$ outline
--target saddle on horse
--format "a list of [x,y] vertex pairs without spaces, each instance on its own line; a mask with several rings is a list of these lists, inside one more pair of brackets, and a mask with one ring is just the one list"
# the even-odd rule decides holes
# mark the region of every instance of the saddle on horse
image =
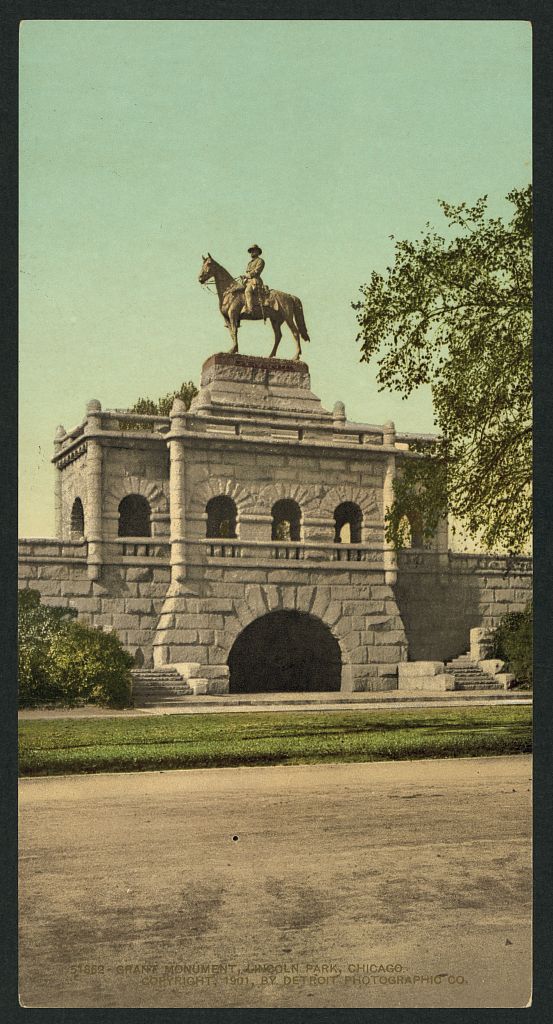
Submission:
[[[260,282],[257,287],[251,294],[253,301],[253,309],[254,315],[257,314],[265,319],[266,313],[269,309],[278,310],[277,300],[273,290],[263,283],[265,282]],[[245,301],[245,282],[243,278],[238,278],[234,284],[228,289],[226,294],[232,293],[233,294],[241,293],[242,301],[241,315],[244,315],[248,312]]]

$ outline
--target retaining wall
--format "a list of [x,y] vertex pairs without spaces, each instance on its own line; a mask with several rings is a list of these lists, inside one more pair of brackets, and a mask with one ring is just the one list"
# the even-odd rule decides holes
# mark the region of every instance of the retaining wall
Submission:
[[398,554],[398,580],[393,590],[406,633],[410,661],[447,661],[469,650],[469,632],[473,627],[495,628],[504,614],[523,610],[532,596],[532,562],[530,558],[472,554],[446,553],[442,555],[406,550]]
[[468,650],[470,628],[496,626],[504,613],[523,610],[532,593],[531,559],[510,559],[500,556],[400,552],[398,580],[393,588],[385,584],[383,571],[332,565],[289,566],[245,564],[249,559],[223,560],[188,565],[186,580],[175,594],[170,592],[170,564],[122,563],[103,566],[98,582],[87,575],[86,543],[34,539],[20,542],[19,586],[39,590],[45,603],[75,607],[81,620],[95,626],[116,630],[126,648],[147,666],[156,663],[193,661],[203,663],[226,662],[230,648],[239,631],[260,615],[279,608],[309,612],[325,621],[339,641],[345,666],[346,689],[390,689],[397,665],[401,660],[446,661]]

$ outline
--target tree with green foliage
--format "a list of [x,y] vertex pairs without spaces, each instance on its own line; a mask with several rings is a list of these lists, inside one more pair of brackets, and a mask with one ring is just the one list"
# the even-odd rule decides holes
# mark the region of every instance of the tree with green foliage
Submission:
[[122,706],[130,704],[132,658],[124,649],[116,633],[93,628],[75,620],[77,612],[71,608],[42,605],[39,591],[21,590],[18,594],[19,657],[19,701],[23,706],[57,701],[66,704],[85,702]]
[[50,649],[57,636],[65,630],[69,620],[76,617],[77,611],[68,607],[42,605],[40,592],[29,589],[18,591],[18,667],[20,699],[26,702],[43,701],[56,699],[56,690],[50,678]]
[[431,385],[438,435],[435,441],[419,445],[419,459],[410,460],[401,480],[396,482],[396,499],[388,517],[388,533],[401,546],[400,524],[408,509],[421,515],[428,536],[447,511],[488,549],[507,549],[514,553],[523,549],[531,534],[532,426],[531,422],[532,220],[531,186],[507,195],[515,210],[509,222],[486,216],[487,196],[472,205],[440,202],[448,227],[444,237],[428,224],[417,241],[395,241],[395,263],[383,274],[373,272],[369,283],[361,287],[362,300],[354,304],[359,319],[362,360],[368,362],[377,356],[379,390],[393,389],[406,398],[420,385]]
[[132,408],[128,411],[147,415],[152,415],[169,416],[175,398],[181,398],[187,410],[189,408],[192,400],[198,392],[196,387],[192,381],[183,382],[178,390],[165,395],[156,400],[148,398],[139,398]]

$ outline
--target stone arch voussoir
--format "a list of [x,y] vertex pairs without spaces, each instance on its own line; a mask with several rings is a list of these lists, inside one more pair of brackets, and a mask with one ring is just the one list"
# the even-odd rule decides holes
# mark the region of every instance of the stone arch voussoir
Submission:
[[148,502],[153,513],[167,513],[169,508],[168,499],[163,489],[162,481],[151,481],[136,475],[122,477],[116,484],[111,484],[104,497],[104,512],[108,514],[117,514],[121,501],[126,497],[132,494],[142,495]]
[[359,507],[363,515],[364,520],[372,520],[377,518],[379,514],[379,507],[375,490],[371,488],[363,488],[346,484],[341,484],[330,488],[326,491],[320,505],[321,513],[326,516],[332,517],[336,508],[346,502],[351,502]]
[[[251,584],[247,588],[243,599],[233,601],[234,615],[225,617],[225,626],[223,630],[218,631],[218,644],[225,650],[227,658],[234,643],[241,632],[257,619],[273,611],[296,611],[304,612],[319,620],[328,628],[340,647],[343,668],[348,671],[351,664],[349,635],[351,630],[342,631],[339,626],[341,617],[339,603],[331,602],[318,613],[315,600],[308,609],[299,598],[301,588],[294,588],[294,594],[291,602],[284,599],[282,588],[275,585]],[[309,586],[308,590],[317,592],[317,588]]]
[[257,511],[264,514],[270,514],[273,507],[279,501],[288,499],[296,502],[299,506],[303,515],[310,515],[317,511],[323,492],[322,486],[318,485],[311,486],[277,481],[269,484],[262,488],[258,496]]
[[238,515],[249,513],[253,510],[254,500],[249,490],[239,483],[229,478],[215,477],[203,480],[193,488],[189,510],[193,513],[204,513],[209,501],[213,498],[224,496],[230,498],[236,506]]

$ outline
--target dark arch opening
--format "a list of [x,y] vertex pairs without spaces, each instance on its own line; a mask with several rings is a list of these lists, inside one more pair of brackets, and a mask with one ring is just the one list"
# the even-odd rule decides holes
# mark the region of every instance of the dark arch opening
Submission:
[[356,544],[361,543],[361,532],[363,516],[360,507],[356,504],[352,502],[343,502],[334,510],[335,528],[335,535],[334,539],[335,543],[351,543]]
[[400,527],[403,537],[403,545],[407,548],[421,548],[425,547],[424,538],[424,531],[422,519],[418,513],[406,513],[400,521]]
[[81,499],[77,497],[74,501],[72,508],[71,514],[70,531],[72,539],[77,539],[84,536],[84,511]]
[[230,674],[230,693],[275,692],[316,692],[340,690],[342,662],[339,644],[327,626],[320,620],[306,613],[295,611],[273,611],[249,624],[237,638],[231,649],[228,659]]
[[414,548],[422,548],[425,546],[424,541],[424,528],[422,518],[418,513],[414,513],[409,516],[409,520],[411,532],[411,546]]
[[299,541],[301,532],[301,510],[297,502],[291,499],[281,499],[275,503],[272,509],[272,531],[271,540],[294,541]]
[[142,537],[151,536],[151,508],[146,498],[138,494],[131,494],[123,498],[119,505],[119,514],[118,535],[124,537]]
[[235,503],[230,497],[223,495],[211,498],[207,503],[206,509],[207,517],[207,523],[206,536],[209,538],[236,538],[237,511]]

